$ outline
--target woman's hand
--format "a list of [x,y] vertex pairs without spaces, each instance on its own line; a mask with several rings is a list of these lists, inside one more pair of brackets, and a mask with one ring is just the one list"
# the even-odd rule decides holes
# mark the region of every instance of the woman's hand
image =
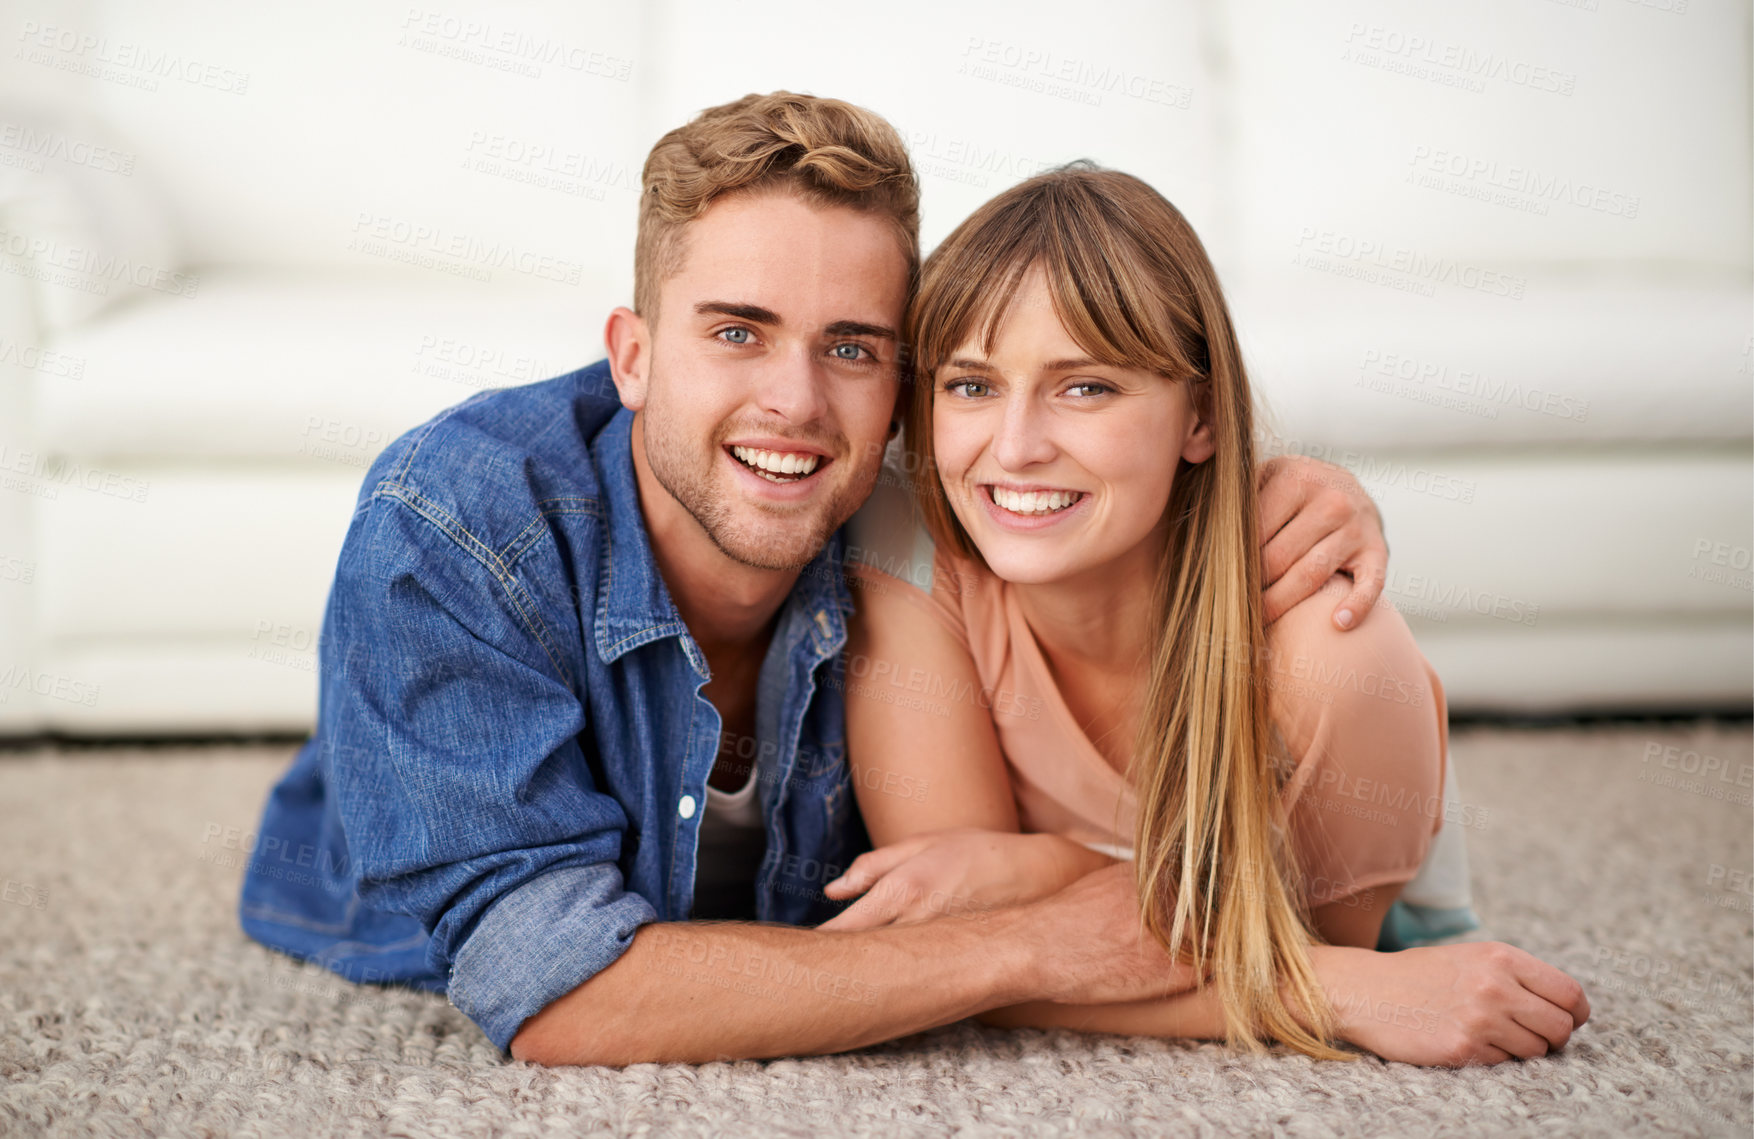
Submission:
[[826,885],[823,893],[835,900],[865,895],[842,913],[819,927],[825,930],[860,930],[945,916],[966,915],[1043,898],[1115,861],[1058,835],[1013,833],[965,827],[920,834],[859,856],[841,877]]
[[1319,980],[1339,1016],[1341,1038],[1387,1059],[1427,1066],[1461,1067],[1543,1056],[1565,1045],[1573,1031],[1588,1020],[1591,1008],[1580,984],[1568,974],[1522,950],[1500,942],[1475,942],[1381,953],[1348,947],[1312,946],[1309,952]]

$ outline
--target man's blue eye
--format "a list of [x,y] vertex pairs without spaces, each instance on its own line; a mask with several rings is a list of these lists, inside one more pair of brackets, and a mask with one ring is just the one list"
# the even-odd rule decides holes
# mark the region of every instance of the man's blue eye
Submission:
[[741,344],[746,343],[749,335],[749,330],[742,328],[730,328],[722,331],[721,336],[727,338],[729,342]]
[[846,360],[856,360],[860,358],[859,354],[866,351],[861,345],[849,344],[836,345],[833,350],[837,357]]

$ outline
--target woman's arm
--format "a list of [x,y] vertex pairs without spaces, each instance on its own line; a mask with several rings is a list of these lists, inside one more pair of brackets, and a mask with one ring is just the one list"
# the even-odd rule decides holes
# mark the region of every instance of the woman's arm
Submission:
[[849,762],[861,813],[876,849],[856,860],[825,892],[832,898],[864,897],[822,928],[847,930],[983,911],[1048,895],[1114,861],[1055,834],[1022,834],[1006,765],[971,655],[959,635],[935,610],[939,603],[913,585],[863,569],[855,577],[860,606],[850,626],[845,675]]
[[[1588,1020],[1591,1008],[1581,986],[1567,974],[1522,950],[1502,943],[1478,942],[1384,953],[1344,946],[1312,946],[1308,951],[1317,979],[1337,1014],[1339,1039],[1386,1059],[1425,1066],[1455,1067],[1499,1063],[1512,1057],[1533,1058],[1564,1047],[1573,1032]],[[1223,1040],[1226,1028],[1216,987],[1209,985],[1166,998],[1101,1005],[1066,1005],[1040,1001],[993,1010],[978,1017],[985,1023],[1005,1027],[1057,1027],[1089,1032]],[[1287,1005],[1306,1029],[1314,1027],[1288,992]]]
[[849,759],[859,806],[874,846],[883,847],[920,834],[960,827],[1017,833],[1019,822],[1005,762],[990,715],[979,700],[981,681],[967,646],[932,610],[933,600],[915,586],[867,568],[853,575],[858,605],[849,626],[845,697]]

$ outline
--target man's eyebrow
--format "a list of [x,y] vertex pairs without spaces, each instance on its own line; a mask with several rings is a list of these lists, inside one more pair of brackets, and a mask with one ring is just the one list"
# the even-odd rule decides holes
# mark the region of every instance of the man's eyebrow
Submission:
[[718,314],[737,318],[760,324],[773,325],[777,326],[783,323],[778,315],[771,310],[756,305],[740,303],[716,301],[698,302],[694,307],[697,314]]
[[881,339],[896,340],[898,336],[895,330],[885,326],[843,320],[832,323],[824,330],[827,336],[864,336]]

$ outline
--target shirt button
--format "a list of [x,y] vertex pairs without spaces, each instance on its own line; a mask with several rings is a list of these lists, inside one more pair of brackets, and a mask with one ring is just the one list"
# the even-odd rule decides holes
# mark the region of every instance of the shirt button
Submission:
[[682,819],[691,819],[694,815],[696,811],[696,801],[692,795],[684,795],[679,802],[679,813]]

